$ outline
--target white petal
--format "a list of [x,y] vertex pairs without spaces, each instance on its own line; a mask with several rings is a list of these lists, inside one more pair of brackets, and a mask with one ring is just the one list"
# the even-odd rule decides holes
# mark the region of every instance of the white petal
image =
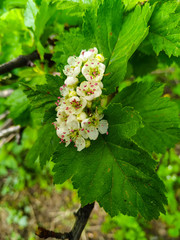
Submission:
[[82,128],[79,132],[79,133],[84,139],[88,139],[88,135],[86,130],[82,130]]
[[107,120],[102,120],[99,122],[98,129],[101,134],[105,134],[107,132],[108,128],[108,124]]
[[69,137],[66,137],[65,140],[66,144],[65,145],[66,148],[70,143],[71,142]]
[[98,137],[99,133],[97,129],[95,129],[97,128],[93,126],[89,126],[87,129],[87,133],[89,138],[92,140],[96,140]]
[[80,151],[84,149],[85,147],[85,139],[82,137],[77,137],[76,141],[75,142],[76,148],[77,146],[77,151]]
[[85,120],[87,118],[87,114],[84,112],[83,112],[81,113],[77,116],[77,118],[80,122],[81,121]]
[[68,76],[64,83],[68,86],[70,85],[74,85],[78,83],[78,78],[72,77],[69,76],[69,78]]
[[70,56],[67,61],[69,65],[75,65],[76,64],[76,60],[75,57],[71,56]]
[[80,67],[75,67],[73,72],[73,76],[76,77],[80,72]]
[[81,124],[82,128],[83,128],[87,129],[88,125],[88,122],[90,122],[90,119],[88,118],[84,120],[83,120]]

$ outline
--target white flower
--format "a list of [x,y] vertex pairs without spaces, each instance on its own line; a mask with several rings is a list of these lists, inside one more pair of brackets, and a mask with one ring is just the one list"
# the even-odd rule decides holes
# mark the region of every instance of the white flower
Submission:
[[57,116],[56,121],[57,119],[57,125],[60,126],[62,122],[66,122],[69,116],[62,108],[62,106],[60,106],[56,108],[57,112]]
[[66,77],[68,78],[63,82],[68,86],[76,85],[78,82],[78,78],[69,76],[70,77]]
[[96,127],[92,125],[92,124],[89,118],[87,119],[85,119],[81,124],[82,128],[80,133],[86,140],[89,137],[90,140],[96,140],[99,134],[99,133]]
[[97,48],[94,47],[94,48],[87,50],[89,51],[83,50],[82,50],[79,57],[81,58],[83,62],[88,61],[86,60],[91,59],[95,57],[98,52]]
[[76,119],[78,118],[74,115],[70,115],[68,118],[66,123],[67,125],[68,130],[73,131],[71,130],[76,130],[80,128],[80,124],[78,120]]
[[72,97],[66,100],[66,104],[65,111],[68,115],[68,113],[72,114],[76,114],[77,115],[81,113],[86,106],[87,102],[85,98],[74,96],[75,97]]
[[60,87],[60,94],[64,97],[65,97],[71,92],[69,91],[73,91],[73,89],[68,87],[67,85],[64,85]]
[[94,83],[89,81],[90,82],[85,81],[81,83],[79,87],[77,87],[76,91],[78,95],[85,98],[86,100],[91,101],[95,98],[99,97],[102,93],[102,91],[97,82]]
[[86,147],[86,143],[84,138],[80,136],[78,136],[75,141],[75,144],[77,148],[77,151],[81,151],[82,150]]
[[75,66],[66,65],[64,71],[63,69],[63,73],[67,76],[71,76],[76,77],[80,72],[80,67],[78,66],[75,67]]
[[69,136],[70,132],[67,127],[65,122],[60,124],[62,125],[58,127],[57,126],[56,132],[58,136],[61,140],[61,142],[65,142],[67,147],[70,143],[70,138]]
[[81,58],[77,57],[71,57],[73,56],[69,57],[67,62],[68,62],[69,65],[66,65],[63,71],[66,76],[76,77],[80,72],[81,68],[82,62]]
[[98,129],[101,134],[103,134],[107,133],[108,127],[108,121],[106,120],[102,120],[99,122]]
[[82,61],[80,57],[76,57],[70,56],[67,61],[69,65],[74,66],[79,66],[79,68],[82,64]]
[[84,112],[82,112],[78,115],[77,116],[78,121],[82,121],[86,119],[87,118],[87,114]]
[[105,65],[101,63],[96,59],[92,59],[88,61],[87,61],[83,67],[82,69],[82,73],[87,80],[90,81],[100,81],[103,77],[103,76],[105,69]]

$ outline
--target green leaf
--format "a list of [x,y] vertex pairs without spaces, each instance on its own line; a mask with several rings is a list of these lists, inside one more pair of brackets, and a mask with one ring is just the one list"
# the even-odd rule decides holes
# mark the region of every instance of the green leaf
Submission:
[[[30,89],[29,90],[29,86],[25,91],[25,92],[30,101],[31,105],[31,110],[37,110],[35,111],[40,112],[43,114],[47,113],[46,114],[45,120],[47,120],[52,119],[47,112],[50,110],[51,114],[52,112],[54,117],[54,111],[52,111],[53,107],[56,108],[55,103],[57,101],[57,97],[60,95],[59,88],[62,84],[63,86],[63,82],[60,77],[51,75],[46,75],[47,83],[48,84],[40,85],[36,85],[36,90]],[[22,83],[25,84],[27,83]]]
[[47,26],[47,23],[51,17],[52,17],[56,10],[56,9],[55,5],[51,4],[50,1],[51,0],[42,0],[41,5],[37,14],[35,22],[35,38],[37,46],[38,51],[40,54],[42,60],[44,55],[45,50],[40,40],[41,37],[44,31]]
[[97,10],[97,15],[96,13],[96,9],[91,9],[87,11],[85,16],[84,19],[84,26],[83,31],[85,36],[89,34],[89,38],[94,39],[95,46],[98,48],[99,52],[103,53],[106,59],[109,60],[110,57],[113,51],[113,50],[118,38],[120,29],[121,29],[123,12],[123,6],[120,0],[115,0],[111,1],[105,0],[99,7]]
[[128,87],[122,90],[113,100],[113,102],[120,102],[124,106],[131,106],[140,113],[144,127],[139,129],[133,139],[139,146],[143,147],[146,151],[160,153],[165,153],[166,149],[174,146],[180,139],[179,119],[178,114],[178,109],[177,105],[168,98],[162,97],[163,91],[163,85],[159,83],[145,82],[141,82],[139,83],[135,83]]
[[26,26],[32,28],[34,31],[35,29],[35,19],[38,12],[38,7],[37,7],[35,2],[32,0],[28,0],[24,14],[24,21]]
[[59,140],[56,134],[56,132],[54,128],[55,127],[51,125],[53,124],[48,124],[44,126],[39,130],[38,138],[37,140],[31,149],[28,153],[26,157],[26,161],[31,165],[35,162],[38,157],[39,157],[40,164],[42,167],[47,163],[45,162],[49,161],[52,155],[52,154],[56,149],[59,143]]
[[111,134],[117,135],[121,136],[130,137],[136,134],[137,129],[141,126],[141,118],[137,112],[131,107],[126,107],[122,108],[122,105],[119,103],[114,103],[109,105],[107,110],[104,112],[105,116],[105,119],[109,122],[107,123],[111,123]]
[[15,8],[5,13],[0,16],[0,30],[1,28],[0,37],[0,47],[1,51],[0,58],[0,63],[3,63],[11,60],[23,54],[27,54],[33,50],[32,47],[34,40],[32,34],[28,28],[24,25],[23,11],[20,9]]
[[113,92],[115,87],[117,87],[122,80],[123,80],[126,73],[127,65],[129,59],[147,35],[148,33],[148,27],[147,23],[151,15],[153,9],[152,8],[149,4],[145,4],[145,6],[141,8],[140,6],[137,6],[134,11],[128,14],[125,18],[123,22],[122,28],[120,32],[115,46],[114,47],[109,63],[107,67],[106,73],[109,74],[107,77],[105,77],[103,82],[106,89],[108,93]]
[[148,154],[138,147],[131,141],[115,135],[113,133],[113,126],[109,125],[109,136],[100,136],[97,140],[92,143],[91,147],[80,152],[79,152],[73,147],[69,146],[65,149],[64,145],[60,145],[54,155],[53,160],[55,163],[54,169],[55,174],[54,178],[56,183],[63,183],[66,179],[71,178],[74,186],[78,191],[79,196],[81,200],[82,205],[96,201],[112,216],[116,215],[120,212],[128,215],[135,216],[139,213],[145,218],[149,220],[153,218],[158,218],[160,212],[165,212],[164,209],[163,204],[167,202],[163,192],[165,191],[163,184],[154,171],[155,162]]
[[[55,54],[53,55],[53,59],[57,64],[61,64],[65,65],[67,64],[67,60],[69,56],[73,56],[74,55],[79,56],[79,55],[83,48],[84,49],[89,49],[90,47],[94,47],[94,44],[93,44],[91,39],[88,38],[83,35],[79,28],[75,29],[70,29],[70,31],[68,32],[64,32],[63,36],[62,37],[62,41],[57,42],[55,48]],[[62,70],[64,67],[65,66],[62,66]]]
[[141,0],[130,0],[132,1],[126,0],[122,0],[125,6],[125,10],[128,11],[129,11],[133,8],[139,3],[142,3],[143,5],[143,3],[148,1],[149,0],[143,1],[145,0],[139,1]]
[[171,0],[164,2],[162,1],[158,2],[150,20],[150,30],[149,35],[147,41],[150,41],[153,47],[153,48],[157,55],[161,52],[159,51],[165,51],[165,52],[170,58],[172,54],[173,55],[177,57],[180,55],[180,25],[179,27],[180,19],[180,12],[176,11],[179,5],[179,1],[175,0]]

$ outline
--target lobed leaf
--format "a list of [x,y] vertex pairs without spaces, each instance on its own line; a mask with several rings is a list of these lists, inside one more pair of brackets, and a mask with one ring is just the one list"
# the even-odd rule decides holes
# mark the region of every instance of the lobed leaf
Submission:
[[180,12],[178,11],[179,1],[175,0],[169,0],[165,2],[161,1],[158,2],[150,20],[150,31],[147,40],[148,41],[152,44],[153,48],[153,49],[157,55],[162,51],[166,51],[165,52],[170,58],[173,54],[173,56],[178,57],[180,54],[180,24],[179,26],[180,20]]
[[145,82],[141,82],[139,83],[133,83],[131,86],[124,89],[113,99],[113,102],[120,102],[124,106],[132,106],[135,110],[139,112],[140,116],[142,117],[142,121],[144,126],[143,128],[139,128],[135,136],[133,136],[133,140],[140,146],[144,149],[149,152],[164,153],[166,149],[174,146],[180,139],[180,130],[179,125],[180,123],[178,115],[178,108],[176,104],[166,97],[162,97],[163,91],[163,85],[159,83]]
[[[78,189],[79,196],[83,205],[97,200],[102,207],[112,216],[116,215],[120,212],[128,215],[135,216],[139,213],[146,219],[158,218],[160,212],[164,212],[163,204],[167,203],[164,193],[165,189],[163,184],[154,171],[155,161],[146,152],[141,149],[134,143],[125,137],[133,135],[136,131],[140,123],[140,119],[138,115],[133,109],[128,107],[122,108],[120,104],[112,104],[107,111],[105,117],[109,122],[109,135],[107,136],[101,135],[89,148],[79,152],[72,146],[65,148],[64,145],[60,145],[52,158],[55,163],[54,170],[55,174],[54,178],[56,183],[62,183],[69,178],[72,178],[73,186]],[[117,119],[114,118],[115,110],[120,109],[117,116]],[[130,130],[128,130],[128,126],[132,126]],[[129,114],[133,115],[130,119]],[[112,116],[107,114],[111,112]],[[127,117],[129,122],[125,121]]]

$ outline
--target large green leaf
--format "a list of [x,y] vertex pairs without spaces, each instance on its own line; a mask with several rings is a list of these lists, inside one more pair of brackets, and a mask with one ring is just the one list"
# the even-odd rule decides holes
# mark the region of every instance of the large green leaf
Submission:
[[139,112],[142,118],[143,123],[144,127],[139,129],[136,134],[133,138],[135,142],[149,152],[164,153],[166,149],[174,146],[180,139],[180,129],[178,128],[180,123],[178,115],[178,109],[177,105],[173,102],[171,102],[169,98],[165,97],[161,97],[163,93],[163,85],[159,83],[145,82],[141,82],[139,83],[135,83],[128,87],[122,90],[113,100],[113,102],[120,102],[124,106],[132,106],[135,110]]
[[[74,186],[78,191],[79,196],[83,205],[97,200],[102,207],[112,216],[116,215],[120,212],[127,215],[136,216],[139,212],[144,218],[148,219],[157,218],[160,212],[164,212],[163,204],[166,203],[166,199],[164,195],[164,186],[154,171],[155,166],[155,162],[150,156],[131,141],[125,138],[134,134],[139,126],[140,123],[138,114],[131,108],[127,107],[121,109],[120,104],[111,104],[105,115],[105,119],[108,119],[109,125],[109,136],[103,135],[99,136],[98,140],[94,141],[89,148],[79,152],[73,146],[69,146],[66,148],[61,143],[54,155],[53,160],[55,163],[54,170],[55,174],[54,178],[56,183],[63,183],[66,179],[71,178]],[[115,110],[116,112],[116,119],[115,116]]]
[[109,75],[108,76],[104,78],[104,85],[108,93],[114,91],[114,88],[118,86],[120,81],[121,82],[124,78],[126,72],[127,66],[127,64],[129,59],[147,35],[148,33],[148,25],[147,23],[150,17],[152,12],[152,8],[149,4],[145,4],[145,6],[143,7],[137,6],[134,11],[128,14],[125,18],[122,25],[122,28],[117,39],[116,45],[115,45],[106,71]]
[[115,0],[111,1],[105,0],[99,7],[97,10],[93,8],[87,11],[86,12],[84,19],[84,24],[83,31],[85,36],[88,35],[88,37],[92,39],[94,38],[95,46],[98,48],[99,52],[103,53],[106,59],[109,60],[110,57],[113,51],[115,45],[117,41],[122,24],[123,10],[123,5],[120,0]]
[[150,31],[147,40],[148,41],[152,44],[153,48],[157,55],[161,52],[160,51],[164,50],[166,54],[170,57],[171,57],[171,55],[178,57],[180,54],[180,25],[179,27],[180,19],[180,12],[176,11],[179,5],[179,1],[177,0],[170,0],[168,1],[164,1],[166,2],[160,1],[158,2],[150,20]]

